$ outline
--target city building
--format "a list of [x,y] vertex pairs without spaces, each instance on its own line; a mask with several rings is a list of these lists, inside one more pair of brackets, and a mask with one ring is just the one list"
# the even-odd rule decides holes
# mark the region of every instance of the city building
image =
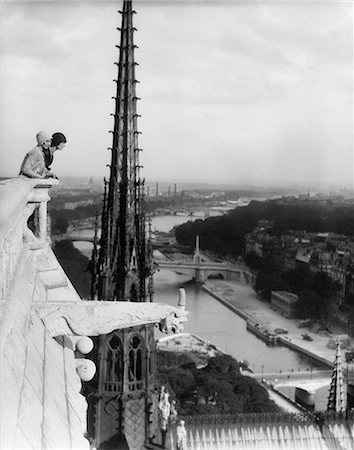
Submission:
[[272,307],[285,317],[290,318],[294,318],[296,313],[295,309],[298,299],[297,295],[289,292],[283,291],[272,291],[271,297],[271,301]]

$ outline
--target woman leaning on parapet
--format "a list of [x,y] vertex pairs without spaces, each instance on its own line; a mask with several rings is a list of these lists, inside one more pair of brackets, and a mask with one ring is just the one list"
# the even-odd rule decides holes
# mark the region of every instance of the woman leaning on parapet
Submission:
[[22,163],[20,171],[20,175],[31,178],[57,178],[51,171],[49,167],[53,160],[53,155],[56,150],[61,150],[65,147],[66,139],[62,133],[54,133],[52,137],[46,131],[41,131],[36,134],[37,145],[27,153]]

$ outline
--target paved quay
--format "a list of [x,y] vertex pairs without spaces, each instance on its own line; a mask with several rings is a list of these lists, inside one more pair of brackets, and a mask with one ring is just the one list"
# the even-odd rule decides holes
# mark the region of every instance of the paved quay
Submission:
[[[316,333],[312,330],[306,327],[299,327],[300,320],[296,319],[288,319],[276,311],[272,309],[271,304],[258,299],[255,291],[248,285],[243,285],[237,282],[220,280],[209,280],[204,284],[205,290],[221,301],[225,304],[230,305],[235,312],[245,319],[251,318],[272,331],[277,328],[283,328],[289,332],[285,335],[280,335],[283,341],[284,345],[293,346],[294,349],[320,359],[328,365],[333,365],[335,354],[335,349],[328,346],[329,342],[335,340],[338,335],[330,332],[326,332]],[[310,341],[303,340],[302,334],[307,334],[314,340]],[[346,364],[343,357],[343,367],[346,368]],[[353,340],[351,340],[351,345],[353,345]],[[343,348],[343,356],[345,350]],[[351,368],[351,363],[348,368]]]

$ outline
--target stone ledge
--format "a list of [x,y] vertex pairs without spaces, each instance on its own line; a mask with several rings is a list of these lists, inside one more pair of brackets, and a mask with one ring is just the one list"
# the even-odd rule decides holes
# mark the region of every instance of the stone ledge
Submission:
[[165,332],[180,332],[183,328],[183,324],[187,319],[187,313],[184,309],[184,306],[176,307],[164,304],[139,302],[141,303],[121,302],[99,301],[84,301],[72,302],[68,301],[66,302],[39,302],[33,305],[43,322],[48,333],[51,337],[66,335],[97,336],[103,334],[108,334],[114,330],[138,326],[145,324],[159,324],[161,330]]

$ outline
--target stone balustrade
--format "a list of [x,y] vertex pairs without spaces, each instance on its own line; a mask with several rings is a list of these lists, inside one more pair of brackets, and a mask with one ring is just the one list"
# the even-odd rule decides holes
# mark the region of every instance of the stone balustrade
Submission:
[[[48,189],[54,185],[58,184],[58,180],[52,179],[31,179],[18,178],[5,180],[0,182],[0,202],[1,206],[0,213],[0,287],[1,299],[3,299],[13,277],[15,269],[23,249],[25,243],[31,248],[41,248],[49,242],[47,215],[47,203],[50,198],[48,194]],[[32,230],[28,226],[28,220],[32,215],[33,223]]]

